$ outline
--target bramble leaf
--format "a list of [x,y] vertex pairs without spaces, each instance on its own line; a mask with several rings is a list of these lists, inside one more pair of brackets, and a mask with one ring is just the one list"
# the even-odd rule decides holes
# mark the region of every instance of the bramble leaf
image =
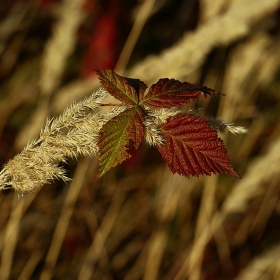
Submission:
[[[131,142],[136,150],[139,146],[144,136],[144,126],[145,116],[149,114],[149,110],[145,111],[145,106],[157,108],[170,108],[180,106],[198,98],[199,94],[210,95],[218,92],[204,86],[182,82],[172,79],[160,79],[157,83],[152,85],[146,95],[145,94],[147,88],[146,84],[139,80],[119,76],[111,70],[107,69],[96,69],[95,71],[103,87],[113,96],[128,106],[122,113],[108,121],[102,128],[100,133],[98,142],[100,165],[99,178],[111,168],[131,157],[130,146]],[[222,140],[218,138],[216,130],[212,130],[207,120],[193,115],[177,115],[167,119],[163,125],[159,126],[155,124],[161,132],[165,142],[157,147],[164,160],[166,160],[171,171],[187,177],[191,176],[210,175],[213,173],[227,173],[234,176],[240,177],[233,169],[228,158],[226,149]]]
[[123,77],[117,74],[113,71],[109,69],[96,69],[95,71],[104,89],[108,91],[114,97],[124,103],[128,105],[134,105],[138,104],[139,99],[139,95],[143,96],[145,91],[147,87],[146,84],[138,79],[134,79]]
[[98,177],[100,177],[105,174],[108,170],[127,159],[131,157],[131,155],[129,152],[129,145],[131,140],[135,149],[138,148],[143,138],[144,132],[144,114],[142,110],[138,107],[133,107],[126,110],[110,120],[102,127],[98,142],[99,150],[99,159],[100,171]]
[[216,131],[212,130],[205,119],[191,115],[177,115],[177,116],[169,118],[166,123],[161,126],[160,129],[164,137],[164,144],[157,146],[157,147],[163,158],[168,164],[170,171],[187,177],[191,176],[208,175],[220,173],[226,173],[235,176],[240,177],[233,169],[228,158],[226,149],[221,139],[217,137]]
[[219,93],[214,90],[208,88],[197,84],[191,84],[187,82],[181,82],[177,80],[165,78],[166,79],[160,79],[157,83],[152,85],[149,90],[146,96],[141,101],[141,103],[150,107],[169,108],[179,106],[187,103],[198,98],[199,94],[203,93],[205,97],[214,93]]

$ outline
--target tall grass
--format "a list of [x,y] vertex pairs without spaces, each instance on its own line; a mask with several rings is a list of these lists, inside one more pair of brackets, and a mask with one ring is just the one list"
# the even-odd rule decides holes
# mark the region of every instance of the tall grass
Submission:
[[[98,23],[98,5],[88,9],[84,1],[62,1],[42,7],[35,1],[17,2],[7,5],[0,22],[1,88],[0,102],[1,160],[3,167],[0,177],[3,189],[0,196],[0,279],[149,279],[279,279],[279,232],[280,228],[279,179],[280,170],[279,125],[280,88],[279,13],[280,5],[278,0],[215,1],[203,0],[195,2],[193,13],[187,10],[191,1],[179,1],[176,7],[169,1],[162,3],[147,0],[125,15],[132,17],[132,31],[127,42],[120,41],[127,51],[121,55],[118,64],[119,73],[142,80],[150,84],[161,78],[167,77],[201,83],[227,95],[198,100],[193,109],[204,108],[203,114],[217,116],[248,128],[250,132],[241,136],[223,135],[233,167],[243,176],[241,180],[224,175],[189,179],[171,174],[154,149],[144,144],[131,160],[112,170],[99,180],[94,179],[97,173],[96,150],[96,138],[101,125],[117,112],[100,112],[99,107],[105,93],[101,90],[95,77],[82,78],[78,75],[83,57],[85,31],[95,16]],[[143,52],[154,43],[155,47],[148,57],[144,57]],[[169,26],[181,24],[182,30],[168,30]],[[169,40],[169,46],[160,49],[160,43]],[[39,24],[44,36],[34,31]],[[11,186],[18,191],[9,190]]]

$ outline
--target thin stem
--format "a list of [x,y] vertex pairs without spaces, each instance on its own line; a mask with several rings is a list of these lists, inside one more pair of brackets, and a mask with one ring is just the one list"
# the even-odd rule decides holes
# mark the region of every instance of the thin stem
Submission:
[[117,107],[123,106],[123,103],[117,103],[119,104],[113,103],[108,103],[104,104],[101,104],[101,106],[119,106]]

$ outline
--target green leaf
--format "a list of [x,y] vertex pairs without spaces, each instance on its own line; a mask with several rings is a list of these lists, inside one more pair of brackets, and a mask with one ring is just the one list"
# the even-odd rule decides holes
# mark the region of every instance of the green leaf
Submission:
[[113,71],[109,69],[96,69],[95,72],[98,76],[100,82],[105,90],[106,90],[113,96],[117,99],[124,103],[128,105],[134,105],[138,104],[139,99],[139,95],[144,96],[144,93],[147,87],[146,84],[138,79],[134,79],[123,77],[117,74]]
[[139,107],[133,107],[126,110],[110,120],[102,127],[98,142],[99,150],[99,159],[100,171],[98,177],[100,177],[105,174],[108,170],[127,159],[131,157],[131,155],[129,152],[129,145],[131,140],[135,149],[138,148],[143,138],[144,132],[144,127],[143,123],[145,118],[144,114]]

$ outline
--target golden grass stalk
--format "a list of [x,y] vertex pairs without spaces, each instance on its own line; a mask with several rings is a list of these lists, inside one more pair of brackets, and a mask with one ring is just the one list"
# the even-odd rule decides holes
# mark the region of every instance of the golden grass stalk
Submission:
[[152,82],[160,77],[167,77],[180,78],[189,74],[198,69],[203,62],[207,54],[216,46],[224,44],[228,44],[246,35],[250,32],[250,27],[261,18],[274,11],[279,7],[279,0],[269,0],[265,1],[261,0],[248,0],[232,5],[226,13],[219,17],[214,18],[191,33],[186,34],[179,43],[161,53],[159,56],[151,56],[144,60],[143,62],[132,69],[128,74],[139,78],[148,77]]
[[79,26],[83,18],[82,7],[85,1],[83,0],[64,0],[59,8],[58,20],[54,27],[53,35],[47,43],[42,60],[42,68],[40,80],[39,82],[41,91],[43,95],[50,95],[57,85],[60,80],[66,63],[66,59],[72,51],[76,43],[76,33]]
[[200,20],[202,23],[206,22],[210,20],[221,13],[226,7],[227,9],[231,1],[228,1],[226,2],[222,0],[213,1],[209,0],[201,0],[200,3]]
[[47,42],[42,58],[42,63],[39,81],[39,85],[41,97],[38,107],[31,118],[30,122],[22,129],[18,136],[15,145],[20,149],[25,146],[28,141],[36,136],[40,130],[48,113],[48,107],[49,99],[58,86],[61,80],[67,59],[75,47],[76,41],[76,34],[81,22],[83,18],[82,7],[84,0],[64,0],[58,8],[58,19],[56,24],[54,25],[52,37]]
[[103,114],[99,114],[100,103],[107,94],[103,89],[99,89],[87,98],[79,102],[75,103],[64,111],[59,117],[47,121],[45,128],[41,132],[39,138],[34,140],[25,147],[22,152],[17,155],[5,165],[3,169],[0,173],[0,190],[12,187],[17,191],[24,193],[32,192],[36,190],[54,179],[61,179],[65,181],[69,180],[65,174],[65,171],[59,164],[66,161],[68,157],[76,158],[82,155],[87,156],[94,156],[97,152],[97,147],[96,143],[100,128],[104,123],[121,109],[115,109]]
[[133,25],[129,35],[122,50],[117,63],[115,67],[115,71],[121,74],[123,73],[126,67],[137,41],[146,22],[150,14],[155,2],[155,0],[145,0],[142,4],[137,14]]
[[273,277],[275,271],[280,259],[280,244],[277,244],[273,246],[273,247],[251,261],[241,272],[235,279],[236,280],[248,280],[269,279],[279,279]]
[[249,200],[264,192],[266,186],[266,182],[270,182],[272,177],[276,176],[279,177],[279,173],[280,169],[279,167],[280,157],[280,138],[278,138],[270,147],[266,154],[262,155],[253,162],[251,164],[247,172],[242,181],[239,181],[233,188],[233,190],[226,200],[223,205],[223,212],[228,213],[242,212],[246,210]]
[[31,203],[34,200],[35,196],[30,195],[27,199],[19,201],[17,195],[14,195],[13,198],[12,207],[10,217],[7,222],[5,229],[1,232],[0,239],[1,266],[0,267],[0,279],[3,280],[10,279],[12,273],[12,269],[15,258],[16,249],[16,245],[18,241],[20,234],[20,221]]
[[80,280],[88,280],[92,279],[96,262],[101,259],[102,255],[106,253],[106,248],[105,244],[111,233],[122,208],[121,207],[123,203],[124,199],[123,194],[120,194],[118,189],[114,192],[114,196],[98,229],[93,239],[91,244],[88,249],[78,276],[77,279]]
[[182,204],[191,199],[190,194],[195,185],[196,181],[188,180],[188,186],[186,189],[186,179],[176,174],[174,175],[170,173],[168,169],[164,167],[165,168],[160,168],[157,174],[158,178],[157,182],[158,192],[153,204],[154,210],[156,214],[158,226],[154,230],[147,243],[148,243],[147,253],[143,280],[152,280],[159,279],[161,264],[168,242],[168,233],[167,226],[172,220],[176,216],[177,210]]
[[52,279],[55,265],[57,261],[65,236],[70,220],[74,210],[74,206],[76,202],[81,189],[84,185],[84,183],[89,164],[89,158],[80,161],[77,168],[75,172],[74,179],[71,183],[64,202],[60,217],[56,225],[55,231],[46,257],[44,270],[41,272],[40,280],[45,280]]

